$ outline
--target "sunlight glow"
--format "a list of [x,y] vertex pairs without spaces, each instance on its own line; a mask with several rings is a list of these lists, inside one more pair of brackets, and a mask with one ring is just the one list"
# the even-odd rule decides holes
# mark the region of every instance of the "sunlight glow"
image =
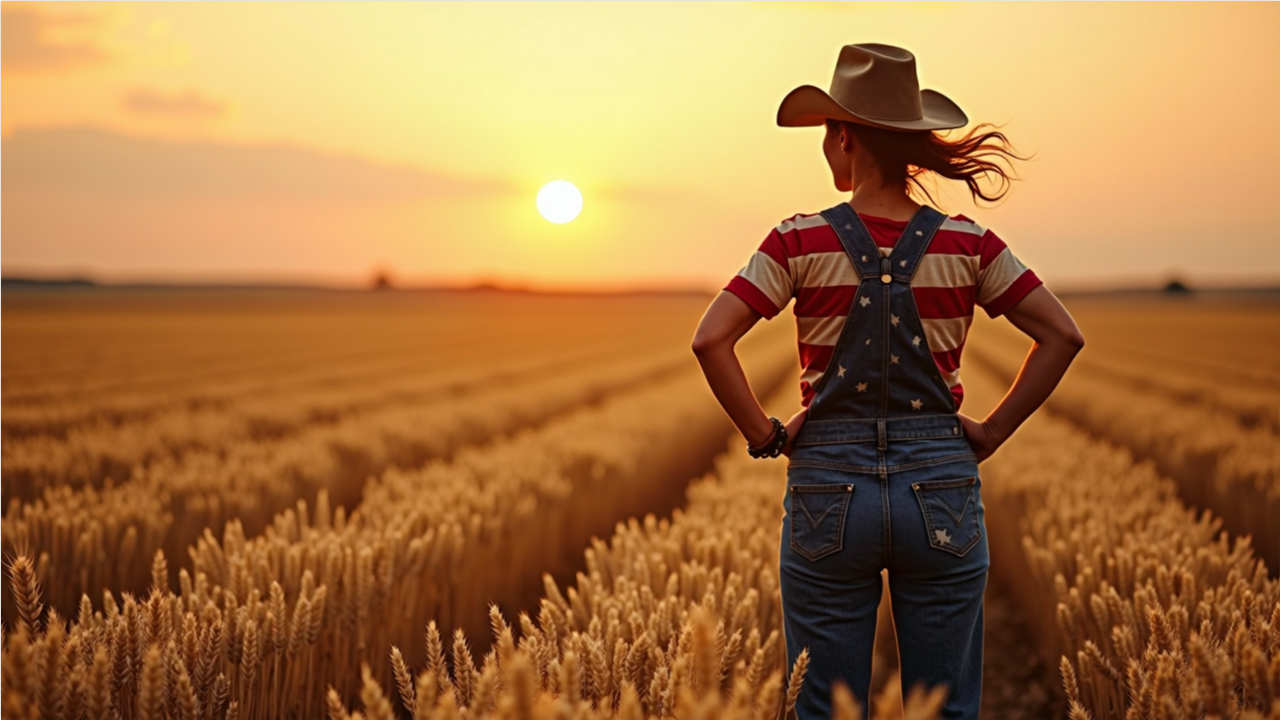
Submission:
[[583,205],[583,197],[577,187],[565,180],[555,180],[542,187],[537,196],[536,202],[539,213],[550,222],[558,224],[565,224],[575,219],[579,214]]

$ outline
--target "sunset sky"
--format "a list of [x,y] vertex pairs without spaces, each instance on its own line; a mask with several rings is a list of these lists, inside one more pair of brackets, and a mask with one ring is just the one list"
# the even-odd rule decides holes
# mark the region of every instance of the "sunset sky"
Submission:
[[[828,86],[842,44],[879,41],[913,51],[922,85],[955,99],[973,123],[996,122],[1028,162],[1014,164],[1020,178],[999,206],[975,205],[960,183],[944,183],[934,197],[945,212],[965,214],[993,230],[1053,288],[1161,283],[1175,274],[1195,284],[1278,283],[1280,275],[1280,5],[1273,3],[299,3],[2,3],[3,271],[6,276],[87,276],[108,281],[273,281],[363,285],[380,268],[403,284],[492,282],[546,288],[665,287],[719,288],[743,265],[773,225],[799,212],[812,213],[840,202],[821,153],[821,128],[777,128],[777,102],[797,84]],[[557,178],[575,183],[585,199],[580,217],[562,226],[541,219],[534,204],[538,188]]]

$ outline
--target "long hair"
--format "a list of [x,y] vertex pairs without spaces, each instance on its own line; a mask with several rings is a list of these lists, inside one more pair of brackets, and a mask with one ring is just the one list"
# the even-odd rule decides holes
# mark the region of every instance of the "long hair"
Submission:
[[[930,172],[947,179],[965,181],[976,203],[978,197],[993,203],[1006,195],[1011,183],[1009,173],[997,163],[982,158],[993,157],[1004,160],[1012,167],[1009,158],[1028,160],[1011,152],[1008,139],[1000,131],[982,132],[983,127],[1000,127],[987,123],[975,126],[963,137],[953,140],[943,137],[939,131],[895,131],[847,121],[828,119],[827,123],[834,132],[842,125],[864,146],[878,168],[885,184],[892,187],[900,187],[904,194],[910,194],[912,184],[935,205],[932,197],[920,181],[920,177]],[[979,186],[978,177],[987,174],[997,176],[1002,181],[1003,189],[993,195],[985,194]],[[1000,144],[988,141],[999,140]]]

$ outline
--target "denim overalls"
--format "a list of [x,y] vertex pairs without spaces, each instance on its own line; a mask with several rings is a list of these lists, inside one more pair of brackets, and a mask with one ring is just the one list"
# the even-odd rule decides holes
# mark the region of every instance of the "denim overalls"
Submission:
[[941,718],[978,718],[983,654],[983,602],[989,559],[977,461],[960,423],[953,398],[932,357],[909,282],[945,215],[926,204],[917,211],[886,258],[851,206],[844,202],[821,213],[838,235],[861,280],[829,365],[815,385],[815,393],[789,459],[781,541],[780,578],[788,668],[803,648],[809,648],[810,663],[796,707],[799,720],[829,719],[832,681],[842,678],[866,709],[877,611],[882,595],[882,570],[887,567],[904,691],[919,680],[931,686],[946,682],[950,690]]

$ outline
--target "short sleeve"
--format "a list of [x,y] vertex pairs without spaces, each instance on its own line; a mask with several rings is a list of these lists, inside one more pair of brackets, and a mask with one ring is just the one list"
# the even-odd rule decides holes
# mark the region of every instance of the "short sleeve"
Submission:
[[986,230],[980,241],[980,254],[979,271],[976,286],[976,303],[992,318],[998,317],[1014,306],[1032,290],[1043,283],[1035,273],[1015,256],[1010,248],[992,230]]
[[728,283],[723,289],[737,296],[762,315],[766,320],[771,319],[784,309],[793,297],[794,283],[781,234],[775,227],[751,256],[746,264]]

